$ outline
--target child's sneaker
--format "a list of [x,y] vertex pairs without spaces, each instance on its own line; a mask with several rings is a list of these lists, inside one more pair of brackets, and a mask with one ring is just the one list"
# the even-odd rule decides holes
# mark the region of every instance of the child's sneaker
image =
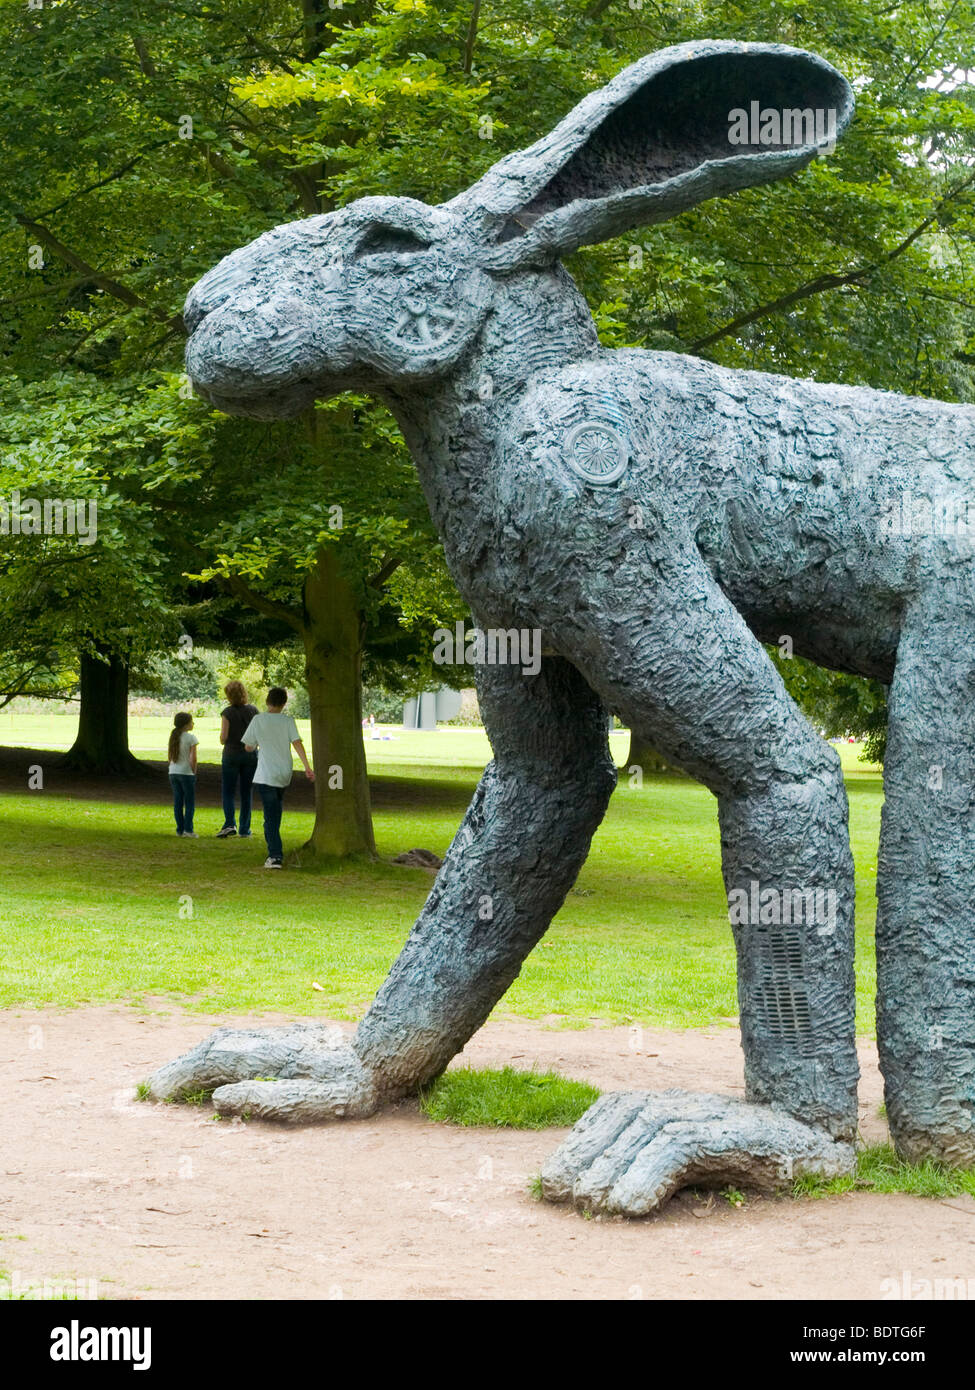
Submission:
[[217,838],[225,838],[237,835],[237,829],[233,826],[226,826],[226,825],[217,832]]
[[248,831],[246,832],[238,832],[238,838],[252,838],[252,832]]
[[283,869],[283,863],[282,859],[271,857],[269,856],[266,860],[264,866],[265,869]]
[[188,838],[198,838],[197,832],[192,831],[184,831],[182,833],[183,837]]

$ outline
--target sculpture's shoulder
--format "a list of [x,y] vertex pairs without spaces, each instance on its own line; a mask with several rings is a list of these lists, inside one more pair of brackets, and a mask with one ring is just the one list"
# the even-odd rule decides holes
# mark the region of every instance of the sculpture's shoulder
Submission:
[[536,373],[525,383],[512,417],[518,424],[573,422],[601,414],[616,419],[633,418],[672,392],[684,396],[713,389],[721,369],[708,362],[679,354],[631,349],[604,349],[589,357]]
[[672,354],[608,349],[583,360],[532,375],[507,410],[496,443],[494,466],[497,495],[514,507],[529,511],[544,500],[570,500],[574,506],[605,505],[612,485],[622,479],[636,484],[653,476],[666,430],[677,429],[694,408],[694,402],[714,389],[712,364]]

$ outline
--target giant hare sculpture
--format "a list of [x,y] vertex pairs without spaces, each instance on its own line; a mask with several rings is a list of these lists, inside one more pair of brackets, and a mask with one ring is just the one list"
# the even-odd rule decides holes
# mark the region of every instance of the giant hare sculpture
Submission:
[[688,1181],[785,1182],[792,1173],[847,1170],[857,1122],[853,949],[854,879],[839,758],[798,712],[760,643],[791,634],[797,654],[891,683],[877,934],[879,1044],[891,1131],[903,1156],[975,1163],[975,729],[975,601],[971,545],[930,525],[921,536],[895,524],[893,500],[967,500],[975,490],[975,409],[720,367],[685,355],[601,349],[586,302],[558,262],[563,254],[806,166],[818,146],[730,145],[728,114],[737,109],[834,111],[838,134],[853,110],[849,84],[819,57],[780,46],[712,42],[681,45],[643,58],[583,101],[537,145],[504,158],[470,189],[437,208],[407,198],[367,197],[335,212],[279,227],[225,258],[188,296],[188,370],[200,393],[223,411],[273,419],[345,390],[370,391],[391,408],[409,445],[453,575],[480,627],[541,629],[547,654],[536,677],[508,664],[479,670],[480,703],[494,753],[415,927],[349,1045],[318,1025],[218,1033],[150,1078],[157,1098],[213,1086],[217,1111],[292,1120],[364,1115],[436,1078],[500,1000],[573,884],[616,781],[605,734],[608,709],[715,792],[735,945],[748,1102],[712,1095],[616,1093],[597,1102],[546,1166],[545,1195],[618,1212],[647,1213]]

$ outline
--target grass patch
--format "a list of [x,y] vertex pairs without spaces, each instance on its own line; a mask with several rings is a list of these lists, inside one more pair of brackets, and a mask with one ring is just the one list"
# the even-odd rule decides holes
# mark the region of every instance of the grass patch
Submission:
[[599,1097],[600,1091],[587,1083],[572,1080],[551,1072],[520,1071],[506,1067],[500,1070],[457,1069],[446,1072],[421,1095],[420,1108],[428,1117],[436,1121],[468,1126],[502,1127],[537,1129],[573,1126]]
[[966,1194],[975,1197],[975,1169],[955,1169],[931,1159],[916,1164],[900,1159],[889,1144],[864,1147],[858,1152],[855,1173],[829,1179],[805,1175],[794,1182],[795,1197],[822,1197],[860,1190],[882,1193],[903,1193],[931,1198],[941,1198]]
[[[213,789],[199,792],[196,841],[176,838],[165,786],[154,803],[116,800],[110,783],[84,797],[23,789],[0,794],[5,831],[0,847],[0,1007],[64,1006],[124,1000],[137,1007],[160,997],[206,1013],[269,1012],[351,1019],[361,1016],[402,945],[430,889],[430,876],[387,863],[338,865],[323,873],[264,873],[259,810],[253,839],[215,840],[222,818]],[[573,1029],[599,1022],[676,1028],[725,1026],[737,1016],[735,958],[722,879],[715,797],[686,778],[650,778],[634,789],[623,776],[573,891],[495,1011]],[[445,854],[490,751],[483,730],[446,730],[420,734],[399,730],[392,742],[366,740],[378,850],[386,859],[416,845]],[[873,1030],[875,879],[881,793],[879,773],[856,763],[854,747],[842,748],[851,806],[851,833],[857,872],[857,994],[859,1031]],[[12,744],[54,747],[70,743],[75,721],[58,716],[1,715],[0,740]],[[169,721],[131,720],[134,748],[162,757]],[[310,829],[310,812],[291,802],[284,818],[286,850],[301,844]],[[218,757],[215,720],[211,729],[198,728],[206,752]],[[622,763],[629,743],[626,732],[612,735],[613,756]]]
[[202,1087],[194,1091],[185,1092],[177,1098],[178,1103],[190,1105],[202,1106],[210,1101],[212,1097],[214,1088],[208,1088]]

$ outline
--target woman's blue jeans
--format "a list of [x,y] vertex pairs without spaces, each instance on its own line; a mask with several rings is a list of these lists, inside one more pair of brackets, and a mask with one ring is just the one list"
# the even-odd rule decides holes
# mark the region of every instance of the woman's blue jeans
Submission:
[[222,793],[224,826],[235,827],[235,794],[238,782],[240,787],[240,803],[239,834],[250,834],[253,779],[257,765],[257,753],[229,753],[224,751],[222,759]]

